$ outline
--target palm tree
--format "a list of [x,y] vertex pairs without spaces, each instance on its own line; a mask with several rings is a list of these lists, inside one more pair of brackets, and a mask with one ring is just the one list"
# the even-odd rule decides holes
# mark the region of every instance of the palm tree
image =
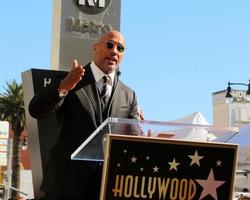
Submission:
[[[4,93],[0,94],[0,120],[4,120],[9,122],[13,131],[14,135],[13,136],[12,169],[12,179],[11,186],[15,188],[20,188],[20,158],[21,144],[22,140],[21,139],[21,135],[24,130],[25,126],[25,114],[23,93],[23,89],[21,84],[18,84],[14,79],[13,81],[7,82],[6,81],[7,87],[4,87],[5,91]],[[19,197],[19,193],[15,191],[12,190],[11,199],[18,199]]]

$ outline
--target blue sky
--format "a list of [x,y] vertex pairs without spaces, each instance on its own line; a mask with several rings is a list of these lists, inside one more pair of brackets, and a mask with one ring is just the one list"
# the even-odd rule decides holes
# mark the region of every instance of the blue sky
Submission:
[[[250,0],[244,0],[183,0],[171,1],[167,0],[151,1],[134,1],[122,0],[121,17],[121,31],[126,38],[127,48],[125,57],[121,66],[122,74],[121,79],[137,92],[139,102],[144,112],[146,119],[165,121],[177,119],[196,111],[202,112],[208,122],[212,124],[212,92],[226,89],[228,81],[247,83],[250,78]],[[0,24],[1,28],[0,35],[0,70],[0,91],[2,92],[6,81],[14,79],[21,82],[21,73],[31,68],[50,69],[52,15],[52,1],[19,1],[3,1],[0,16]],[[244,87],[233,87],[237,89],[248,89]]]

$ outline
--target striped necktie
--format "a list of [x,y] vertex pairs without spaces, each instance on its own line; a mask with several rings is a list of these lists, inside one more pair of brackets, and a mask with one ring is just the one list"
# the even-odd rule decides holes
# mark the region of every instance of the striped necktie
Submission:
[[101,97],[101,102],[102,110],[104,111],[106,108],[109,100],[110,94],[108,87],[112,85],[112,81],[110,76],[105,76],[107,75],[103,76],[103,86],[101,90],[100,99]]

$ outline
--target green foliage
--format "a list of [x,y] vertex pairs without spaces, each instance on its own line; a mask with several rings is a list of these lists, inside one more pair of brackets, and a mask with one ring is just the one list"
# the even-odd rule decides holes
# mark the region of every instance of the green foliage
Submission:
[[21,84],[19,84],[14,80],[10,82],[6,82],[7,87],[4,87],[5,91],[4,93],[0,94],[0,120],[10,121],[12,128],[14,132],[16,131],[21,132],[24,130],[25,124],[25,114],[23,93],[23,89]]
[[[21,139],[21,135],[25,127],[26,118],[25,117],[24,100],[22,84],[16,84],[18,83],[14,80],[10,82],[6,82],[7,87],[4,87],[5,91],[4,93],[0,94],[0,120],[8,121],[11,125],[11,127],[14,133],[13,138],[12,161],[12,178],[11,185],[15,188],[21,189],[20,188],[20,159]],[[19,199],[19,194],[16,190],[12,190],[11,197],[14,200]]]

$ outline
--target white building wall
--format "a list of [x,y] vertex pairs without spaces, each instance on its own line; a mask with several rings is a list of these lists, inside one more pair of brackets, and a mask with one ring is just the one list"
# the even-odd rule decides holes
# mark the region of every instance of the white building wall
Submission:
[[237,90],[232,90],[233,102],[231,103],[227,103],[225,98],[226,92],[226,90],[222,91],[216,92],[212,94],[213,102],[213,124],[215,125],[228,126],[242,126],[242,125],[250,123],[250,103],[246,99],[246,93],[245,91]]
[[26,197],[28,199],[32,199],[34,198],[33,187],[32,178],[32,174],[31,170],[21,170],[20,173],[20,190],[25,193],[29,195],[26,196],[22,194],[19,196],[23,197]]

